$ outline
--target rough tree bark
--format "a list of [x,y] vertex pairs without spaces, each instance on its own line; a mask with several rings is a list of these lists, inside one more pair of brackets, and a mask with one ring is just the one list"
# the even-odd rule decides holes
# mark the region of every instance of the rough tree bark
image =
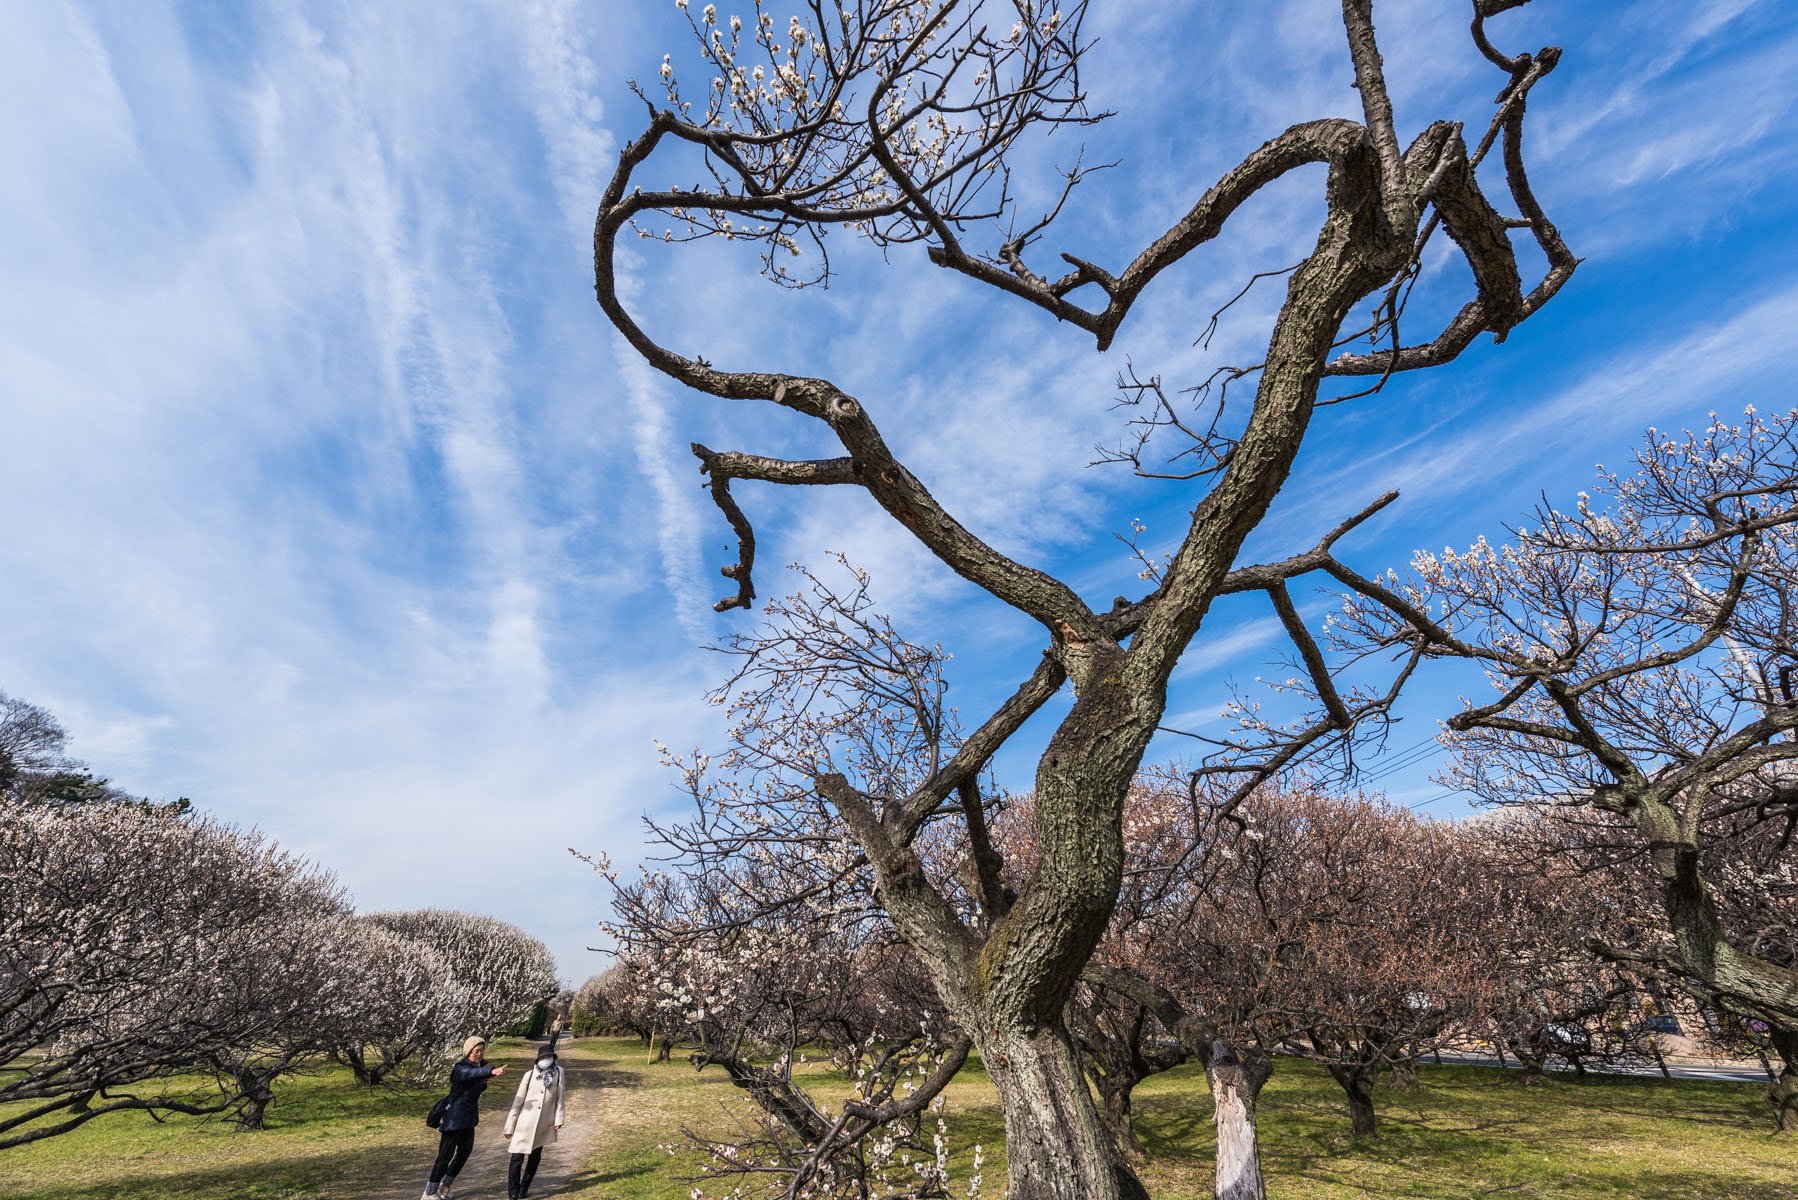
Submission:
[[1541,1083],[1544,1079],[1544,1074],[1547,1057],[1546,1053],[1527,1046],[1522,1041],[1515,1041],[1511,1043],[1512,1052],[1520,1064],[1519,1080],[1520,1084],[1527,1087]]
[[1240,1054],[1225,1040],[1216,1039],[1204,1064],[1213,1102],[1217,1144],[1215,1168],[1215,1195],[1218,1200],[1265,1200],[1266,1193],[1260,1167],[1256,1112],[1259,1092],[1272,1073],[1272,1061],[1265,1052],[1254,1048]]
[[[1031,122],[1078,120],[1078,3],[1044,23],[1023,22],[1006,47],[989,41],[969,5],[813,9],[840,27],[847,57],[819,61],[816,107],[787,105],[745,85],[754,127],[714,105],[711,119],[689,119],[676,91],[623,153],[599,207],[594,242],[597,299],[609,320],[651,366],[705,395],[777,405],[813,419],[840,444],[844,457],[798,463],[693,446],[714,498],[739,539],[739,561],[723,570],[738,590],[718,603],[720,611],[753,603],[754,529],[729,491],[732,481],[859,487],[952,570],[1041,625],[1049,643],[1042,666],[933,778],[908,796],[866,796],[838,774],[815,780],[864,851],[888,915],[930,973],[944,1006],[974,1041],[996,1084],[1005,1118],[1011,1200],[1108,1200],[1145,1194],[1096,1110],[1062,1012],[1108,921],[1121,883],[1123,801],[1166,706],[1168,681],[1220,593],[1267,589],[1278,604],[1287,577],[1327,567],[1309,558],[1234,573],[1239,553],[1291,473],[1327,376],[1387,375],[1451,361],[1483,331],[1498,339],[1554,296],[1576,264],[1529,192],[1519,151],[1526,94],[1557,62],[1558,50],[1508,58],[1490,48],[1480,22],[1522,1],[1475,3],[1475,42],[1510,77],[1485,140],[1471,155],[1455,122],[1435,121],[1404,149],[1395,132],[1368,0],[1343,0],[1342,19],[1365,120],[1319,119],[1285,130],[1229,172],[1118,275],[1071,257],[1072,274],[1051,282],[1026,268],[1021,253],[1045,223],[990,256],[964,250],[961,177],[1003,168],[1004,148]],[[853,224],[886,243],[927,241],[932,261],[1032,303],[1108,346],[1139,294],[1161,271],[1216,237],[1233,211],[1267,184],[1310,163],[1327,165],[1327,213],[1312,251],[1290,276],[1247,419],[1152,594],[1095,613],[1062,581],[1007,557],[965,528],[892,453],[865,403],[824,380],[780,373],[726,371],[658,344],[631,316],[619,295],[616,238],[650,212],[729,237],[787,238],[784,231]],[[963,919],[927,875],[912,842],[919,830],[1064,683],[1075,696],[1035,767],[1034,792],[1041,865],[1030,887],[981,926]],[[1478,294],[1433,343],[1399,346],[1397,287],[1375,329],[1392,333],[1393,349],[1330,359],[1347,316],[1374,292],[1409,278],[1438,222],[1472,265]],[[912,155],[902,131],[923,126],[942,90],[906,108],[883,107],[906,78],[952,78],[964,62],[984,63],[973,85],[1017,87],[952,113],[943,130],[973,128],[939,156]],[[719,186],[652,191],[633,177],[668,140],[704,154]],[[1380,702],[1351,711],[1322,677],[1327,717],[1286,751],[1254,766],[1245,789],[1271,776],[1306,746],[1345,732]],[[1506,175],[1522,218],[1502,219],[1480,193],[1473,168],[1503,133]],[[1548,275],[1523,295],[1509,230],[1528,229],[1549,258]],[[865,120],[833,105],[856,75],[871,85]],[[1102,293],[1093,308],[1071,298],[1089,287]],[[876,36],[856,24],[879,8]]]
[[1147,1152],[1134,1128],[1132,1089],[1119,1086],[1108,1087],[1095,1078],[1094,1085],[1099,1094],[1100,1113],[1121,1155],[1135,1167],[1147,1159]]
[[378,1086],[386,1076],[386,1072],[380,1064],[370,1062],[364,1051],[359,1048],[344,1048],[339,1053],[341,1058],[350,1068],[357,1083],[368,1087]]
[[272,1088],[272,1077],[257,1072],[239,1071],[234,1074],[238,1090],[244,1101],[237,1115],[238,1127],[245,1130],[259,1130],[263,1127],[266,1111],[273,1099]]
[[1356,1063],[1348,1064],[1326,1063],[1326,1069],[1344,1092],[1351,1118],[1351,1136],[1358,1141],[1378,1137],[1377,1118],[1374,1099],[1381,1063],[1376,1061],[1372,1063]]
[[[1630,812],[1649,847],[1650,857],[1662,879],[1664,910],[1673,938],[1681,971],[1722,995],[1738,997],[1788,1019],[1798,1018],[1798,970],[1741,952],[1729,939],[1721,924],[1715,900],[1700,871],[1698,840],[1690,817],[1684,823],[1662,796],[1650,792],[1631,805]],[[1777,721],[1788,727],[1798,726],[1798,715],[1781,714]],[[1702,811],[1702,802],[1693,802],[1693,811]],[[1779,1026],[1798,1034],[1798,1026]]]

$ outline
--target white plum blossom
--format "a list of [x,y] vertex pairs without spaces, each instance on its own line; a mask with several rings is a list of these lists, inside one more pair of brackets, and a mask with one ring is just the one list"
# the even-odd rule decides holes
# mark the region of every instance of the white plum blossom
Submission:
[[[289,1064],[281,1044],[317,1049],[314,1033],[332,1028],[355,981],[332,970],[328,944],[309,940],[348,916],[346,901],[330,876],[257,834],[135,805],[104,802],[61,808],[38,804],[0,803],[0,1065],[10,1067],[0,1085],[0,1148],[71,1128],[106,1112],[129,1108],[157,1112],[217,1112],[245,1098],[266,1103],[267,1084]],[[221,1090],[195,1071],[249,1069],[260,1097],[241,1097],[229,1079]]]

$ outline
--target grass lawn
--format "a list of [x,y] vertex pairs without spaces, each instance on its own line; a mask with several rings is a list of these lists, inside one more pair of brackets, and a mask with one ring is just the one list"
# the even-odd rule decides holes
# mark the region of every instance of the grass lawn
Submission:
[[[1277,1200],[1516,1197],[1526,1200],[1794,1200],[1798,1195],[1798,1140],[1772,1135],[1757,1085],[1635,1079],[1554,1079],[1525,1090],[1511,1073],[1471,1067],[1426,1067],[1421,1091],[1380,1091],[1382,1138],[1362,1146],[1351,1143],[1339,1090],[1321,1071],[1284,1061],[1262,1097],[1262,1140],[1270,1193]],[[100,1118],[79,1132],[0,1154],[0,1195],[12,1200],[101,1200],[339,1197],[361,1200],[419,1175],[432,1138],[420,1120],[433,1094],[362,1090],[336,1071],[291,1082],[262,1133],[238,1133],[222,1122],[180,1118],[158,1125],[136,1114]],[[652,1065],[630,1040],[585,1039],[565,1048],[568,1055],[605,1069],[597,1152],[576,1194],[594,1200],[687,1200],[692,1159],[660,1149],[686,1126],[726,1132],[745,1104],[716,1071],[698,1074],[682,1061]],[[1201,1071],[1188,1068],[1151,1080],[1138,1090],[1138,1125],[1154,1156],[1144,1175],[1157,1200],[1209,1197],[1211,1158],[1210,1106]],[[953,1167],[965,1178],[976,1141],[987,1147],[987,1195],[999,1196],[1003,1178],[1002,1137],[989,1083],[976,1060],[948,1092]],[[494,1060],[519,1062],[523,1049],[501,1045]]]
[[[0,1152],[0,1197],[12,1200],[285,1200],[312,1196],[362,1200],[401,1178],[423,1178],[438,1136],[423,1125],[423,1116],[441,1092],[357,1086],[346,1069],[333,1068],[283,1081],[261,1131],[240,1131],[227,1119],[174,1116],[160,1123],[141,1113],[107,1114],[65,1135]],[[518,1063],[530,1055],[524,1042],[500,1042],[493,1047],[492,1061]],[[511,1087],[489,1088],[484,1111],[510,1101]]]
[[[1798,1139],[1773,1135],[1758,1085],[1637,1079],[1553,1077],[1538,1087],[1523,1089],[1512,1072],[1472,1067],[1425,1066],[1422,1090],[1380,1090],[1381,1138],[1358,1147],[1348,1137],[1348,1115],[1338,1087],[1320,1069],[1284,1060],[1261,1097],[1261,1136],[1270,1196],[1277,1200],[1362,1200],[1379,1197],[1455,1200],[1483,1196],[1547,1200],[1795,1200],[1798,1196]],[[714,1072],[698,1075],[682,1062],[647,1066],[639,1047],[621,1042],[610,1067],[622,1093],[605,1105],[607,1127],[595,1165],[596,1194],[609,1200],[687,1200],[693,1160],[658,1149],[683,1125],[726,1131],[740,1102]],[[1210,1104],[1202,1071],[1190,1066],[1150,1080],[1137,1089],[1138,1127],[1153,1156],[1143,1175],[1156,1200],[1199,1200],[1210,1197],[1213,1147]],[[966,1178],[976,1141],[986,1147],[986,1193],[996,1198],[1003,1186],[1002,1126],[986,1076],[975,1059],[948,1091],[948,1127],[957,1178]]]

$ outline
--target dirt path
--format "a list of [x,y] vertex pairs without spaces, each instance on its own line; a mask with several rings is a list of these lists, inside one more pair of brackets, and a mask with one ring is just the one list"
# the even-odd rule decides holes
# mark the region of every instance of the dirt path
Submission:
[[[532,1200],[576,1193],[588,1170],[598,1130],[599,1095],[607,1080],[604,1068],[584,1060],[576,1048],[567,1048],[561,1057],[566,1076],[565,1122],[556,1144],[546,1147],[531,1190]],[[481,1116],[472,1153],[454,1188],[454,1200],[502,1200],[506,1197],[509,1151],[500,1134],[517,1085],[517,1070],[528,1068],[528,1060],[522,1052],[494,1055],[509,1066],[507,1072],[489,1085],[482,1097]],[[404,1181],[371,1196],[367,1200],[415,1200],[423,1194],[439,1136],[420,1122],[419,1145],[414,1164]]]

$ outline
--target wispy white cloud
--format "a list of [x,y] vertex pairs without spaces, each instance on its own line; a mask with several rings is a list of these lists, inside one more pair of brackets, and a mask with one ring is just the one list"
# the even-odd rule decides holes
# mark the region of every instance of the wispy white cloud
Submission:
[[[673,6],[346,4],[333,0],[265,0],[239,7],[92,1],[0,7],[0,387],[9,399],[0,453],[0,510],[22,514],[0,546],[0,685],[63,712],[86,755],[133,787],[194,798],[273,829],[337,867],[368,904],[461,903],[554,928],[560,950],[583,944],[595,900],[583,875],[533,867],[559,843],[634,852],[634,815],[669,796],[647,742],[706,739],[698,644],[750,618],[711,614],[732,536],[700,491],[688,440],[796,456],[833,452],[826,433],[791,416],[684,395],[617,341],[592,303],[587,238],[601,186],[643,110],[622,84],[683,43]],[[1791,38],[1762,4],[1653,1],[1615,18],[1536,5],[1496,22],[1507,45],[1567,39],[1568,57],[1532,102],[1537,187],[1588,264],[1540,323],[1579,320],[1577,345],[1519,335],[1431,379],[1400,380],[1372,404],[1319,416],[1318,438],[1262,540],[1289,552],[1394,480],[1416,501],[1357,535],[1357,552],[1406,547],[1488,518],[1499,484],[1529,492],[1629,441],[1642,423],[1689,421],[1775,380],[1798,296],[1777,271],[1792,91],[1777,62]],[[826,374],[863,397],[906,461],[972,529],[1009,553],[1077,579],[1100,603],[1141,583],[1110,533],[1141,514],[1157,537],[1185,526],[1198,485],[1153,485],[1083,465],[1123,420],[1107,406],[1125,357],[1179,389],[1222,361],[1255,361],[1283,286],[1268,280],[1230,313],[1210,354],[1191,344],[1205,318],[1255,271],[1289,264],[1312,245],[1322,196],[1322,168],[1285,180],[1239,212],[1226,236],[1156,282],[1109,356],[1039,312],[932,267],[911,247],[888,255],[838,236],[835,287],[794,296],[767,286],[738,247],[648,248],[626,279],[647,328],[728,365]],[[1092,101],[1120,115],[1085,134],[1091,161],[1122,161],[1084,186],[1039,250],[1119,263],[1156,235],[1243,153],[1291,122],[1359,108],[1329,0],[1196,8],[1137,0],[1096,9]],[[840,549],[863,564],[912,635],[951,642],[966,710],[1009,690],[1040,648],[1040,632],[949,573],[863,496],[743,488],[762,541],[761,591],[784,590],[780,566]],[[1467,45],[1463,14],[1425,0],[1382,0],[1379,20],[1402,123],[1485,119],[1495,74]],[[1219,606],[1181,682],[1199,696],[1279,643],[1265,611]],[[1068,132],[1018,151],[1017,187],[1039,199],[1080,140]],[[1646,257],[1679,276],[1679,312],[1625,292],[1613,279]],[[1442,248],[1419,295],[1417,325],[1462,299],[1466,271]],[[530,862],[485,862],[492,844],[532,846]],[[1617,22],[1658,35],[1618,46]],[[1741,222],[1761,234],[1719,247]]]
[[[581,38],[579,15],[585,8],[566,0],[537,0],[529,5],[526,61],[536,101],[536,120],[550,160],[553,185],[572,248],[590,245],[594,209],[615,164],[615,138],[601,123],[605,107],[597,93],[598,71]],[[663,579],[686,631],[696,640],[704,639],[709,602],[701,582],[698,549],[701,517],[690,460],[683,480],[675,455],[678,444],[669,417],[669,390],[621,336],[609,338],[628,404],[637,464],[655,499],[652,520],[661,554]],[[621,261],[620,292],[630,301],[643,291],[634,256],[627,250]]]
[[[0,126],[12,162],[43,164],[31,184],[0,191],[0,214],[29,239],[7,243],[0,370],[9,399],[9,436],[0,441],[0,505],[37,514],[0,548],[0,668],[7,687],[63,714],[82,753],[130,788],[191,796],[229,818],[266,827],[337,869],[366,904],[450,903],[483,908],[556,933],[565,958],[585,941],[594,905],[552,910],[541,890],[582,878],[579,865],[552,859],[530,869],[446,873],[445,865],[515,837],[534,860],[567,844],[632,852],[635,816],[664,795],[648,741],[697,731],[697,673],[644,659],[643,628],[666,631],[653,558],[600,570],[569,560],[571,540],[591,536],[558,475],[572,454],[630,469],[632,445],[545,443],[539,422],[570,415],[536,397],[592,387],[590,353],[557,370],[525,358],[560,326],[529,300],[538,263],[578,262],[566,205],[608,152],[590,104],[552,131],[553,163],[510,152],[493,108],[526,119],[529,33],[503,9],[436,12],[401,4],[359,14],[272,3],[237,15],[242,56],[220,71],[173,8],[147,5],[95,14],[52,4],[7,10],[5,79],[29,92]],[[589,483],[582,498],[625,529],[608,554],[647,544],[628,531],[644,510]],[[550,204],[554,250],[520,240]],[[560,193],[532,194],[538,169],[568,181]],[[172,140],[166,129],[182,122],[209,135]],[[154,72],[130,56],[155,48]]]
[[[1784,373],[1788,356],[1780,340],[1798,318],[1798,287],[1752,303],[1665,346],[1633,344],[1585,370],[1579,378],[1539,400],[1499,414],[1455,422],[1458,431],[1433,428],[1385,452],[1371,455],[1351,468],[1352,474],[1398,489],[1407,500],[1430,502],[1480,489],[1511,468],[1602,437],[1612,445],[1631,442],[1646,423],[1670,418],[1690,423],[1705,416],[1704,403],[1720,404],[1724,410],[1737,409],[1757,394],[1752,387]],[[1586,481],[1582,478],[1567,480],[1573,490]]]

